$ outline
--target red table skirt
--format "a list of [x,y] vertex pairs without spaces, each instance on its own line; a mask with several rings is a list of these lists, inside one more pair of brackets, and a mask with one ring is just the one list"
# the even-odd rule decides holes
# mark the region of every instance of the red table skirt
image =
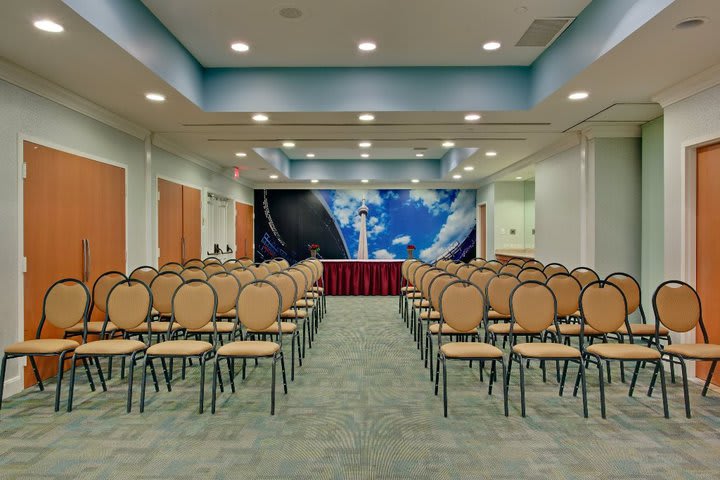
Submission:
[[327,295],[379,296],[398,295],[399,291],[399,278],[402,262],[398,261],[323,261],[325,289]]

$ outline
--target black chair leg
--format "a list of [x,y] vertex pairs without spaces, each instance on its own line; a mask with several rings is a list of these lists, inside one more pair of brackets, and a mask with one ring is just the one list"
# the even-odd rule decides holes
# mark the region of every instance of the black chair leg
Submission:
[[57,412],[59,411],[60,403],[61,389],[64,370],[64,362],[65,356],[67,352],[63,352],[59,354],[58,364],[58,368],[56,385],[55,398],[54,411]]
[[284,394],[287,394],[287,383],[285,365],[284,358],[284,354],[281,350],[280,355],[281,368],[283,385]]
[[204,355],[201,354],[199,359],[200,367],[200,382],[199,405],[199,414],[202,414],[204,409],[204,391],[205,375],[205,371],[206,363]]
[[[642,362],[638,361],[636,364],[629,389],[628,396],[632,397],[636,383],[639,372]],[[653,376],[657,375],[657,366],[655,372],[654,370]]]
[[67,412],[71,412],[73,407],[73,399],[75,382],[76,368],[76,359],[74,355],[71,362],[70,380],[67,407]]
[[565,359],[563,366],[559,389],[559,396],[563,396],[564,386],[566,379],[567,372],[569,361]]
[[710,384],[715,371],[716,366],[718,361],[714,360],[711,365],[707,378],[702,391],[702,396],[706,396]]
[[503,359],[500,359],[502,370],[502,383],[503,393],[504,413],[507,418],[509,415],[508,395],[507,382],[507,376],[506,367]]
[[[131,355],[128,370],[128,380],[127,401],[126,412],[130,414],[132,407],[133,383],[134,368],[136,360],[136,356],[137,352],[135,352]],[[123,364],[125,363],[125,357],[122,358]],[[124,366],[123,369],[124,372]]]
[[4,354],[0,365],[0,410],[2,407],[2,402],[4,390],[4,383],[6,371],[7,357],[8,356]]
[[95,365],[98,373],[101,385],[103,391],[107,391],[107,388],[105,380],[102,369],[101,368],[100,362],[98,357],[95,357],[94,360]]
[[95,390],[95,386],[94,382],[89,365],[86,358],[82,358],[82,362],[86,373],[91,390],[93,393]]
[[[217,378],[219,370],[218,365],[219,358],[220,357],[216,356],[213,365],[213,371],[211,393],[211,414],[215,414],[216,408],[217,384]],[[231,373],[231,379],[232,377],[232,371]]]
[[146,389],[147,370],[148,362],[148,356],[146,355],[143,360],[143,369],[141,387],[140,409],[140,413],[144,412],[145,397]]
[[665,375],[664,369],[661,364],[661,360],[657,360],[656,365],[660,372],[661,387],[663,404],[664,416],[667,420],[669,417],[669,412],[666,386]]
[[519,361],[520,385],[521,407],[521,416],[524,417],[526,416],[525,393],[525,381],[524,370],[526,367],[523,362],[523,358],[519,356]]
[[[40,391],[44,391],[44,385],[39,373],[35,360],[33,356],[29,356],[29,358],[33,371],[35,377]],[[94,388],[93,386],[93,390],[94,392]]]
[[691,418],[691,411],[689,393],[687,373],[687,369],[684,360],[681,359],[681,370],[683,385],[683,389],[685,408],[687,418]]
[[604,385],[603,364],[602,360],[598,356],[597,363],[599,375],[599,388],[600,394],[601,412],[601,416],[604,420],[606,418],[605,397]]
[[276,373],[276,362],[277,358],[275,355],[272,360],[272,376],[271,383],[272,381],[271,390],[271,415],[275,415],[275,395]]
[[586,386],[586,382],[585,369],[582,360],[579,363],[579,371],[581,376],[582,386],[582,394],[583,410],[584,418],[588,418],[587,392]]
[[442,358],[443,384],[443,399],[444,417],[448,417],[448,407],[447,384],[447,377],[446,360],[444,356]]

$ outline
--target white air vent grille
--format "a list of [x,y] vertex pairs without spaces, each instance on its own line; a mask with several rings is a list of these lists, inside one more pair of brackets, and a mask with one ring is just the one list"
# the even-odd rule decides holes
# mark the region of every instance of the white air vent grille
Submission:
[[537,47],[546,47],[565,30],[574,19],[573,17],[564,17],[562,18],[554,18],[536,19],[534,21],[516,44],[516,46]]

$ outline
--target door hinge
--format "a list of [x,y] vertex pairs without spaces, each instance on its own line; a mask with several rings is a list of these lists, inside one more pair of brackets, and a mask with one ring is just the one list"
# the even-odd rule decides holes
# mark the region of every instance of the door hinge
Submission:
[[160,199],[160,192],[158,189],[157,194],[156,202],[157,200],[159,203]]
[[22,167],[22,175],[23,179],[26,179],[27,177],[27,162],[23,162]]
[[23,257],[22,260],[22,272],[25,273],[27,272],[27,257]]

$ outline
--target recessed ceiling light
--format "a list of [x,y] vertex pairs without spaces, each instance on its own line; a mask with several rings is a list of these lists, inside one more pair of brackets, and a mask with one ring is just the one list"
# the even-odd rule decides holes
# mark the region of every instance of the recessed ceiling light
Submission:
[[579,92],[574,92],[568,95],[568,99],[573,100],[581,100],[585,99],[589,97],[589,93],[584,91],[577,91]]
[[419,183],[420,180],[418,179],[412,179],[411,182],[414,183]]
[[367,179],[363,179],[362,178],[361,183],[367,183],[370,181]]
[[295,147],[295,143],[290,141],[285,141],[287,142],[283,142],[282,146],[286,148],[291,148]]
[[368,141],[363,141],[358,144],[360,148],[370,148],[372,145],[372,143]]
[[315,154],[313,153],[307,153],[306,156],[308,158],[314,158],[315,156]]
[[481,119],[481,115],[476,113],[469,113],[471,114],[466,114],[464,118],[467,121],[476,121]]
[[319,182],[320,181],[316,179],[312,179],[311,182],[312,183],[314,184]]
[[518,176],[514,178],[517,180],[522,180],[523,177],[522,176]]
[[358,119],[361,121],[371,121],[375,120],[375,116],[372,114],[367,113],[359,115]]
[[450,148],[455,146],[455,143],[451,141],[447,141],[443,142],[442,146],[446,148]]
[[473,171],[474,169],[474,167],[472,166],[465,166],[463,169],[466,171]]
[[257,122],[265,122],[269,120],[269,117],[265,114],[264,114],[259,113],[252,116],[252,119]]
[[362,153],[361,156],[363,158],[369,158],[370,154],[369,156],[369,153]]
[[64,31],[64,27],[57,23],[47,19],[43,19],[34,22],[34,26],[40,30],[52,33],[60,33]]
[[231,46],[232,50],[242,53],[249,51],[250,48],[248,44],[241,42],[236,42],[238,43],[233,43]]
[[246,157],[247,155],[247,153],[243,152],[239,152],[235,153],[235,156],[242,158]]
[[484,156],[493,157],[497,156],[497,152],[495,151],[486,151]]
[[483,49],[487,51],[492,51],[497,50],[501,47],[501,43],[497,41],[490,41],[483,44]]
[[362,51],[366,51],[366,52],[375,50],[377,46],[374,42],[363,42],[358,44],[358,49]]
[[418,157],[424,157],[424,154],[422,153],[416,153],[415,156]]
[[271,175],[268,177],[271,179],[278,179],[278,175],[273,175],[275,174]]
[[167,99],[164,95],[157,93],[147,93],[145,96],[146,99],[155,102],[163,102]]
[[456,179],[461,179],[462,177],[462,175],[456,174],[451,178]]

